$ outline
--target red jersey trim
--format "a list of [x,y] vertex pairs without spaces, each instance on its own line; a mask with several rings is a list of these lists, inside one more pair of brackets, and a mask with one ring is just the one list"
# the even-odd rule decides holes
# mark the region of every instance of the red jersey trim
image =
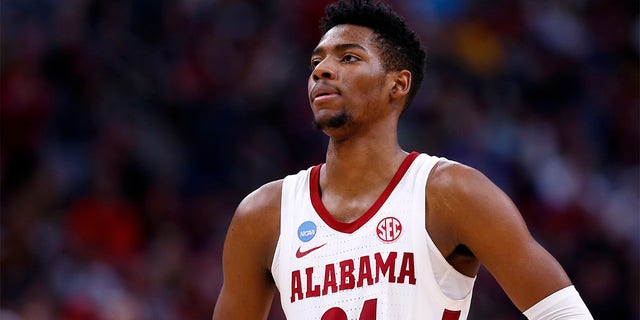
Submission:
[[445,309],[443,313],[442,320],[457,320],[459,319],[461,314],[461,310],[455,311]]
[[352,233],[357,230],[374,216],[391,194],[419,153],[414,151],[407,155],[401,164],[394,176],[380,196],[362,216],[356,220],[350,223],[341,222],[336,220],[328,211],[322,202],[319,187],[319,175],[322,164],[313,167],[310,174],[310,193],[312,206],[323,221],[332,228],[337,231],[345,233]]

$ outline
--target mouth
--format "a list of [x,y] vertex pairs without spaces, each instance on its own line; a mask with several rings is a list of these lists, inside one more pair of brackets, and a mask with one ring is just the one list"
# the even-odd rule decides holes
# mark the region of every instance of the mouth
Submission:
[[323,93],[321,94],[315,95],[313,99],[313,102],[317,102],[325,100],[338,96],[340,94],[334,93]]
[[340,95],[339,91],[335,88],[330,86],[324,85],[316,85],[318,86],[314,87],[311,93],[311,100],[312,102],[316,102],[326,100]]

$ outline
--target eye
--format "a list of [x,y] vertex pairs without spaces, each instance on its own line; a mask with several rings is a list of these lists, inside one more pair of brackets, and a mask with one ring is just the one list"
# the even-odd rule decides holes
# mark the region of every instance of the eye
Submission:
[[343,62],[354,62],[359,61],[358,57],[357,57],[354,55],[349,54],[345,54],[342,59]]
[[310,63],[309,68],[312,72],[319,63],[320,63],[320,60],[318,59],[312,59]]

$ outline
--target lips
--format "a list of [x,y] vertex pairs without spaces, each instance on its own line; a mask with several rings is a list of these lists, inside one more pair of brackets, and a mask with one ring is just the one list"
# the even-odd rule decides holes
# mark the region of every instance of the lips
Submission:
[[341,94],[340,93],[338,89],[332,86],[324,84],[316,84],[312,89],[310,96],[312,101],[314,101],[317,99],[325,99],[322,97],[331,97],[337,95]]

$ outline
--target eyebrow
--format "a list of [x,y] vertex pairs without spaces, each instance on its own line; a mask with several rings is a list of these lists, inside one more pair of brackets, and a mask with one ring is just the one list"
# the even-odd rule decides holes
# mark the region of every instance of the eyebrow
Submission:
[[[359,44],[355,43],[345,43],[341,44],[338,44],[333,47],[335,51],[345,51],[351,49],[359,49],[366,52],[368,51],[367,49]],[[313,50],[312,55],[314,55],[320,53],[324,51],[325,51],[324,47],[317,47]]]

